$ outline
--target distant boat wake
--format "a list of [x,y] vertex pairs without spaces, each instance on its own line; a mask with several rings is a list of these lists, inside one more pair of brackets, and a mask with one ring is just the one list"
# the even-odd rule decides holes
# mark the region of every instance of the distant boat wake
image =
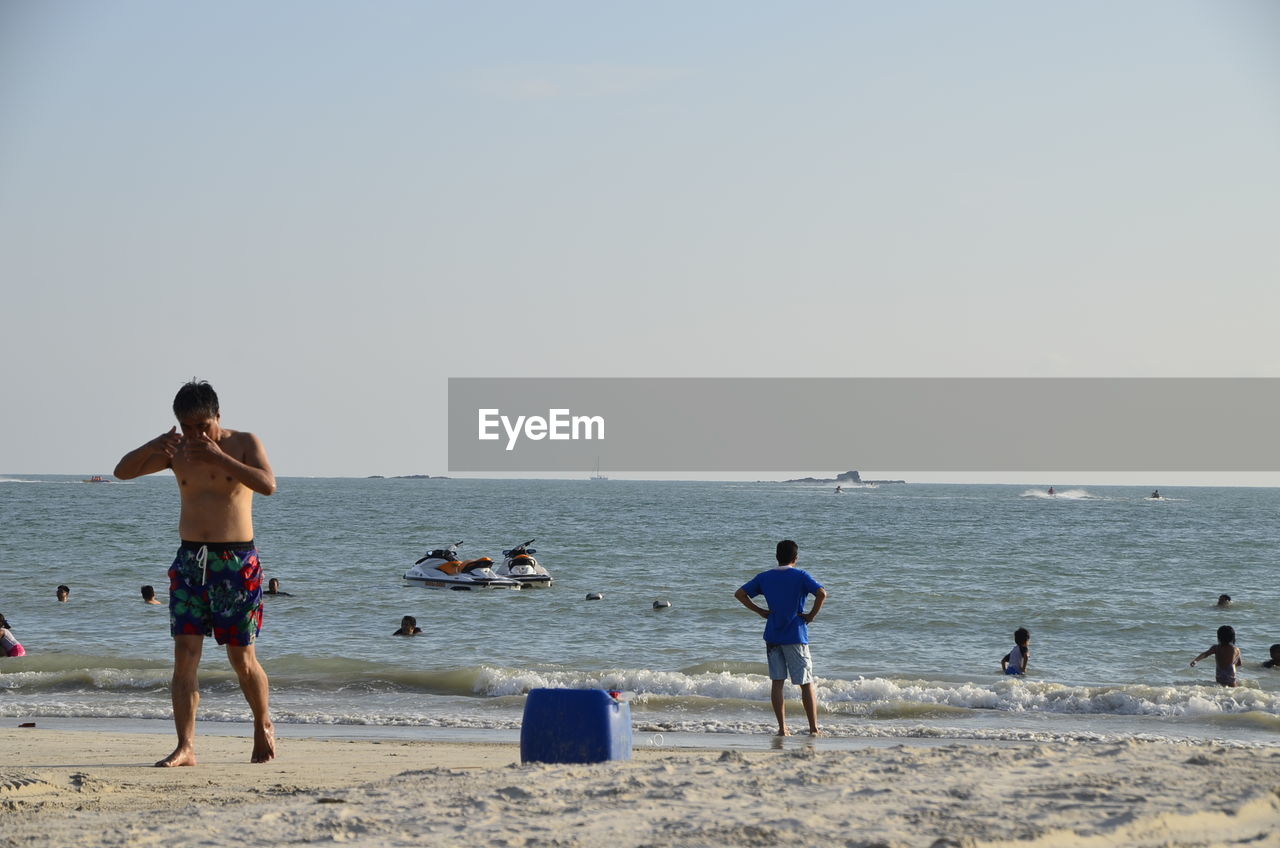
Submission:
[[1024,491],[1021,496],[1024,497],[1039,498],[1049,500],[1075,500],[1098,499],[1106,499],[1101,496],[1095,495],[1089,492],[1085,489],[1073,489],[1055,492],[1054,494],[1050,494],[1046,491],[1037,489],[1033,490],[1029,489]]

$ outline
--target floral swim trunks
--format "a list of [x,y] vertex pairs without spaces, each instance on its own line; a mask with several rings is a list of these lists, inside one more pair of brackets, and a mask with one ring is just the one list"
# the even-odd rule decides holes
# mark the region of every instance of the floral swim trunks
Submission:
[[263,615],[261,568],[254,542],[191,542],[184,539],[169,570],[171,635],[213,635],[218,645],[248,646],[253,644],[261,628]]

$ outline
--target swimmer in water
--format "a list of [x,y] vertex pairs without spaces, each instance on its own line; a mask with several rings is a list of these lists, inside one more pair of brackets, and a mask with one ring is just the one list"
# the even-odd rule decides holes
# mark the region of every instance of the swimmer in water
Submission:
[[407,615],[402,618],[400,628],[391,635],[396,636],[412,636],[420,634],[423,632],[421,628],[417,626],[416,618],[412,616]]

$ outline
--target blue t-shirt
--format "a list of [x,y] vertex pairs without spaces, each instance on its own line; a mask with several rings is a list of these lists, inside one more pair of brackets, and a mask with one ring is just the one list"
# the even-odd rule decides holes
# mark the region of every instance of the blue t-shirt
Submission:
[[807,624],[802,616],[806,596],[816,593],[822,586],[808,572],[793,566],[775,568],[758,574],[741,587],[752,599],[761,594],[765,596],[770,612],[764,631],[764,640],[771,644],[808,644],[808,633]]

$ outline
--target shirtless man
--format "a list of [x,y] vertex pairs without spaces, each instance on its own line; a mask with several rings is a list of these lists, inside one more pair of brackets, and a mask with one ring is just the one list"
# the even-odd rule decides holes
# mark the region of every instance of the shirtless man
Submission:
[[268,677],[255,656],[254,642],[262,624],[261,569],[253,540],[252,494],[272,495],[277,485],[263,445],[255,435],[222,427],[217,396],[209,383],[192,381],[183,386],[174,398],[173,409],[182,431],[174,427],[125,455],[114,470],[116,478],[126,480],[172,468],[179,487],[181,506],[179,529],[181,545],[169,571],[171,632],[175,643],[172,700],[178,743],[172,754],[156,763],[156,767],[193,766],[197,763],[194,744],[196,717],[199,702],[198,669],[205,637],[211,635],[224,646],[254,718],[253,764],[267,762],[275,757],[274,728],[269,716]]

